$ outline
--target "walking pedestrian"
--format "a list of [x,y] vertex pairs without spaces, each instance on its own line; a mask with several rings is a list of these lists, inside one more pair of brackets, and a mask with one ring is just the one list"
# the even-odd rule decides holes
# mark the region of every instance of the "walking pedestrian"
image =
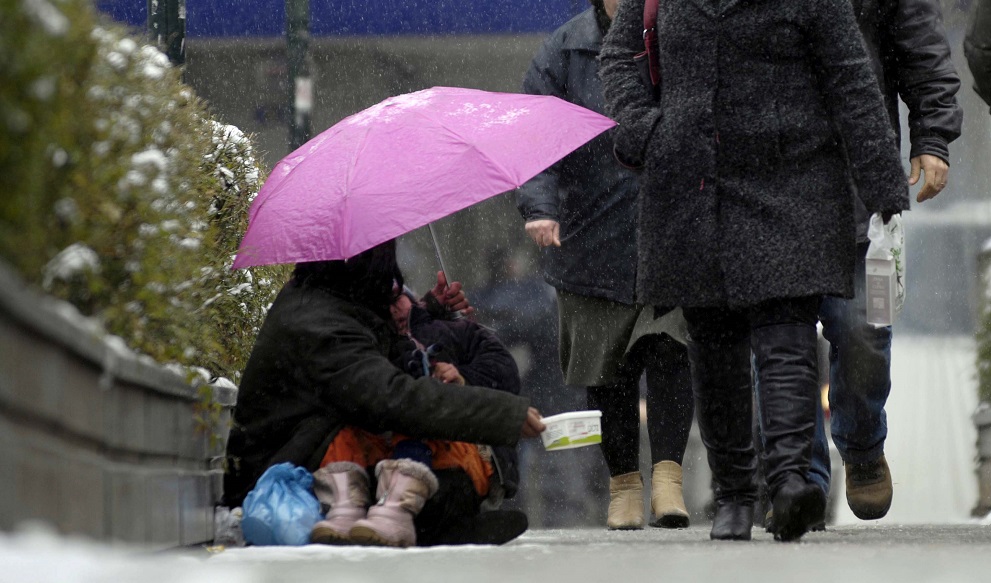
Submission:
[[[829,342],[829,396],[831,437],[845,465],[847,506],[862,520],[880,519],[888,512],[893,496],[893,486],[884,448],[888,428],[884,407],[892,386],[890,378],[892,327],[876,327],[866,321],[866,255],[869,245],[867,230],[870,216],[859,196],[856,201],[857,239],[854,298],[824,296],[819,313],[824,338]],[[916,199],[920,203],[938,195],[946,186],[949,169],[948,144],[961,135],[962,111],[955,96],[961,84],[952,61],[938,4],[930,0],[851,0],[873,69],[878,78],[892,129],[900,136],[899,97],[908,108],[911,172],[908,184],[914,185],[924,178]],[[817,410],[817,427],[809,478],[829,494],[831,474],[829,451],[821,406]],[[764,524],[773,529],[773,516],[767,516]],[[757,407],[762,405],[758,382]]]
[[602,73],[608,113],[620,124],[613,132],[618,157],[644,168],[639,201],[637,292],[642,301],[660,306],[682,305],[688,328],[688,346],[698,422],[713,474],[716,512],[710,536],[714,539],[750,539],[756,493],[756,457],[752,436],[751,351],[756,362],[761,390],[767,478],[775,517],[775,538],[788,541],[798,539],[825,511],[825,495],[808,477],[818,395],[816,368],[816,323],[822,295],[852,296],[856,248],[853,181],[868,210],[890,216],[908,207],[907,186],[895,139],[849,0],[799,0],[755,3],[738,0],[688,0],[658,3],[657,32],[661,84],[659,102],[643,83],[634,56],[644,50],[644,0],[622,2],[601,50]]
[[974,87],[979,96],[991,106],[991,0],[975,0],[969,28],[964,41],[964,49],[969,68],[974,78]]
[[[612,154],[612,139],[604,133],[518,189],[518,207],[526,223],[525,231],[543,251],[541,259],[546,281],[556,289],[559,309],[559,351],[566,384],[585,387],[588,408],[602,410],[602,451],[610,476],[607,527],[611,529],[639,529],[644,527],[643,479],[640,472],[640,379],[646,374],[647,427],[651,452],[651,506],[654,526],[680,528],[690,523],[682,493],[682,463],[693,416],[687,353],[683,343],[684,322],[679,309],[658,310],[640,303],[635,292],[636,258],[636,197],[639,182],[633,171],[618,164]],[[603,37],[611,23],[620,0],[591,0],[592,6],[559,28],[545,41],[531,63],[522,85],[525,93],[557,96],[600,113],[605,108],[597,61]]]

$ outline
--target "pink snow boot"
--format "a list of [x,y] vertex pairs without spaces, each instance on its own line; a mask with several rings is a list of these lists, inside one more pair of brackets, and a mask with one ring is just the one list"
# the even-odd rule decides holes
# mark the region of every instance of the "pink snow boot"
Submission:
[[334,462],[314,472],[313,488],[316,496],[326,514],[325,519],[315,524],[311,532],[311,542],[323,544],[351,544],[350,531],[355,523],[366,516],[366,509],[369,503],[369,482],[367,473],[360,465],[350,462]]
[[420,511],[427,500],[435,494],[438,488],[437,478],[425,464],[407,459],[391,459],[379,462],[376,468],[378,502],[368,510],[367,518],[357,521],[351,529],[350,538],[355,544],[401,547],[413,546],[417,543],[413,519]]

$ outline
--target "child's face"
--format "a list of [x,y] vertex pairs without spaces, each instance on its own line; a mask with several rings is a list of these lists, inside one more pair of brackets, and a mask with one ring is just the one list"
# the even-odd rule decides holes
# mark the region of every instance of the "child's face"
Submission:
[[408,296],[404,294],[400,294],[390,307],[390,311],[394,325],[400,334],[409,334],[409,318],[412,302]]

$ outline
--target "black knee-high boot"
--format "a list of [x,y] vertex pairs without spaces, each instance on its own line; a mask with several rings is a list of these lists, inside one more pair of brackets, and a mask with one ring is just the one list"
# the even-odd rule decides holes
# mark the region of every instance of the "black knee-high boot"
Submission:
[[773,511],[773,532],[778,540],[794,540],[802,536],[810,526],[823,520],[826,498],[821,489],[807,480],[814,434],[818,391],[817,364],[817,340],[815,327],[807,324],[786,323],[757,327],[752,333],[752,347],[757,366],[760,410],[765,446],[763,460]]
[[746,341],[729,344],[690,341],[688,345],[693,389],[695,394],[696,414],[702,440],[707,450],[709,465],[712,470],[716,511],[710,537],[719,540],[750,540],[756,489],[755,476],[757,459],[752,437],[752,400],[749,345]]

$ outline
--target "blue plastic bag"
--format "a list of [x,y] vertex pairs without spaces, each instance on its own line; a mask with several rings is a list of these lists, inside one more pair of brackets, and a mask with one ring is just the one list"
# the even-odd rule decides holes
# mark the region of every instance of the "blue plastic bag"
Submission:
[[312,491],[313,476],[306,469],[287,462],[274,465],[266,470],[246,497],[242,505],[244,516],[241,525],[245,541],[254,545],[304,545],[310,543],[310,534],[315,523],[322,519],[319,503]]

